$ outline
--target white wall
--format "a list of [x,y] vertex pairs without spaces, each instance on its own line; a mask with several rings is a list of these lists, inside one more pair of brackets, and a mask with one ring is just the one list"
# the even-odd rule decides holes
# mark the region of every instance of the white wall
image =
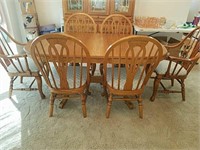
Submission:
[[[179,22],[185,22],[187,19],[188,14],[194,15],[193,11],[195,11],[199,9],[200,5],[200,0],[136,0],[135,12],[135,16],[158,16],[156,17],[164,16],[169,20],[175,20]],[[57,27],[60,27],[61,22],[63,21],[62,10],[62,0],[33,0],[35,1],[36,9],[38,14],[40,25],[56,24]],[[0,0],[0,1],[4,1],[6,2],[8,7],[9,7],[9,14],[12,26],[13,26],[13,30],[18,36],[20,33],[20,28],[23,27],[20,19],[17,15],[16,11],[18,11],[18,0]],[[15,8],[14,4],[16,4]],[[190,14],[189,12],[190,9]]]
[[[150,16],[161,17],[163,16],[167,18],[167,20],[172,20],[178,22],[185,22],[187,19],[191,5],[191,0],[136,0],[135,11],[135,16]],[[55,24],[59,27],[61,23],[63,18],[62,13],[62,0],[35,0],[36,7],[39,18],[40,25]],[[194,4],[195,7],[198,7],[198,5]],[[200,0],[192,0],[194,1],[200,1]]]
[[[165,17],[167,22],[172,22],[177,25],[179,25],[185,23],[187,20],[192,1],[190,0],[136,0],[135,11],[134,16],[138,16],[155,17]],[[167,36],[168,38],[171,37],[178,39],[179,39],[182,37],[182,33],[177,34],[165,33],[159,33],[154,36]],[[150,33],[144,33],[140,32],[140,34],[152,34]]]
[[192,0],[192,2],[188,16],[187,21],[192,22],[194,18],[194,15],[198,13],[199,10],[200,12],[200,0]]
[[142,16],[161,17],[166,17],[167,20],[170,20],[178,22],[185,22],[187,19],[189,11],[191,4],[191,0],[136,0],[135,11],[135,16]]
[[41,26],[51,24],[56,24],[57,27],[60,27],[61,22],[63,18],[62,5],[62,0],[35,0],[36,9],[38,14],[39,22]]

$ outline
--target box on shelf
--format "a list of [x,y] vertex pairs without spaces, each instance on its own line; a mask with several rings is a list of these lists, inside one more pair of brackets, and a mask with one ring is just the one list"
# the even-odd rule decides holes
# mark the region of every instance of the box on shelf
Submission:
[[56,25],[54,24],[48,24],[50,25],[40,26],[40,28],[39,26],[40,34],[46,34],[54,32],[57,32]]

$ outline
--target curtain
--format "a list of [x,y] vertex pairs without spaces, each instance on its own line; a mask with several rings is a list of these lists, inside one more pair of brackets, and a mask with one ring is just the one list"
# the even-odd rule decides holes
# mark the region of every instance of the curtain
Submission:
[[[15,9],[15,0],[0,0],[0,23],[1,27],[2,27],[9,32],[10,35],[18,41],[21,42],[23,42],[22,37],[22,35],[20,31],[20,26],[18,20],[18,16],[17,16],[19,12]],[[18,51],[19,54],[24,53],[24,52],[21,46],[18,46],[14,44],[10,43],[14,50],[14,51]],[[10,42],[9,40],[8,42]]]
[[0,24],[3,28],[7,29],[6,17],[4,7],[3,8],[4,3],[3,0],[0,0]]

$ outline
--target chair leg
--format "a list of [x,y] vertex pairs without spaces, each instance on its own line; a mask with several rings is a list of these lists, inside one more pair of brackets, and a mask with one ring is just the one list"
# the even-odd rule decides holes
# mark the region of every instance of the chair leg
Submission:
[[[103,91],[101,95],[102,96],[107,98],[108,100],[108,94],[107,89],[105,85],[103,85]],[[103,82],[103,84],[104,84],[104,83]]]
[[111,107],[112,103],[112,94],[110,94],[108,99],[107,106],[106,114],[106,118],[109,118],[110,114]]
[[39,92],[42,99],[46,98],[45,97],[45,96],[42,90],[42,81],[41,76],[37,76],[35,77],[37,82]]
[[13,89],[14,79],[13,81],[14,77],[11,77],[10,80],[9,93],[9,98],[11,98]]
[[82,107],[83,117],[86,118],[87,117],[86,106],[86,100],[87,96],[84,94],[82,94],[81,97],[82,103]]
[[140,95],[138,100],[139,112],[139,117],[142,118],[143,118],[143,108],[142,99]]
[[174,86],[174,79],[171,79],[171,86]]
[[62,99],[62,100],[59,105],[59,108],[63,109],[68,100],[69,99]]
[[91,95],[91,93],[89,89],[90,87],[90,79],[87,83],[87,85],[85,93],[87,95]]
[[[127,106],[129,109],[133,109],[134,108],[134,104],[130,101],[124,101]],[[124,98],[127,98],[127,96],[124,96]]]
[[20,79],[20,83],[23,83],[23,77],[21,75]]
[[51,92],[50,99],[50,106],[49,113],[49,117],[52,117],[53,115],[54,104],[55,98],[56,95],[52,93]]
[[185,101],[185,87],[184,80],[181,80],[181,90],[182,96],[182,100]]
[[102,76],[103,74],[103,64],[100,64],[99,69]]
[[96,64],[94,63],[92,64],[91,65],[91,74],[93,77],[96,69]]
[[150,99],[151,102],[152,100],[152,103],[155,99],[158,89],[161,79],[161,76],[158,75],[154,80],[153,91],[152,95]]

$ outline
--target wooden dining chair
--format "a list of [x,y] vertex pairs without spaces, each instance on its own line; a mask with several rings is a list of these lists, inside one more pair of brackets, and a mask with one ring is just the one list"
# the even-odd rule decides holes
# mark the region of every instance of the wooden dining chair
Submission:
[[143,111],[142,96],[145,87],[152,73],[162,58],[163,56],[163,46],[155,39],[151,37],[145,36],[134,35],[126,37],[119,40],[114,43],[107,49],[104,60],[103,66],[104,76],[104,80],[103,84],[105,92],[108,98],[107,105],[106,117],[109,118],[112,103],[114,100],[131,101],[137,100],[139,107],[139,117],[143,119]]
[[101,25],[101,27],[100,32],[106,34],[104,33],[109,34],[129,34],[129,35],[133,34],[133,26],[129,19],[125,16],[120,14],[114,14],[110,15],[104,19]]
[[[67,100],[73,98],[80,98],[82,102],[82,107],[83,117],[87,117],[86,110],[86,102],[87,92],[89,87],[90,81],[89,66],[90,68],[90,55],[87,48],[81,41],[74,37],[66,34],[56,33],[51,34],[43,35],[37,38],[32,42],[31,47],[31,55],[34,61],[41,72],[49,88],[51,93],[50,100],[50,107],[49,116],[51,117],[53,114],[54,103],[55,99],[62,99],[61,108],[63,108]],[[80,63],[77,67],[76,63]],[[86,62],[87,66],[83,66]]]
[[[112,14],[110,15],[104,19],[101,25],[100,32],[103,34],[117,34],[132,35],[133,33],[133,28],[132,24],[129,19],[125,16],[121,14]],[[100,68],[99,69],[102,76],[103,73],[103,64],[100,64]]]
[[92,33],[96,33],[97,31],[97,25],[94,20],[91,16],[85,13],[73,13],[72,15],[68,17],[64,24],[64,32],[81,32]]
[[[74,13],[70,16],[69,16],[67,20],[65,21],[64,26],[64,31],[65,33],[70,32],[81,32],[92,33],[96,33],[97,31],[97,25],[94,20],[91,16],[85,13]],[[96,69],[96,64],[91,64],[91,73],[93,76]]]
[[[182,100],[185,101],[185,80],[192,69],[197,62],[200,57],[200,27],[198,27],[195,29],[190,33],[179,43],[175,45],[170,46],[166,46],[167,50],[169,51],[169,55],[166,60],[161,61],[157,68],[155,69],[156,77],[154,78],[154,82],[153,93],[150,99],[152,101],[154,101],[157,93],[158,92],[159,84],[162,86],[163,90],[159,90],[159,92],[166,93],[181,93],[182,95]],[[181,89],[179,90],[172,88],[168,88],[163,84],[162,80],[170,80],[173,87],[174,83],[174,80],[178,82],[181,85]]]
[[[0,63],[8,74],[10,78],[9,97],[10,98],[11,98],[13,90],[20,90],[24,91],[39,90],[40,95],[42,99],[46,97],[45,96],[42,91],[42,81],[41,76],[38,69],[31,58],[27,57],[26,53],[20,54],[17,51],[17,47],[23,49],[23,47],[27,44],[25,43],[21,43],[14,39],[5,29],[0,26]],[[21,84],[23,81],[23,77],[33,77],[34,79],[31,83],[29,87],[25,88],[14,88],[14,82],[19,76],[20,78]],[[32,86],[35,80],[37,81],[38,87],[39,88],[32,88]]]

